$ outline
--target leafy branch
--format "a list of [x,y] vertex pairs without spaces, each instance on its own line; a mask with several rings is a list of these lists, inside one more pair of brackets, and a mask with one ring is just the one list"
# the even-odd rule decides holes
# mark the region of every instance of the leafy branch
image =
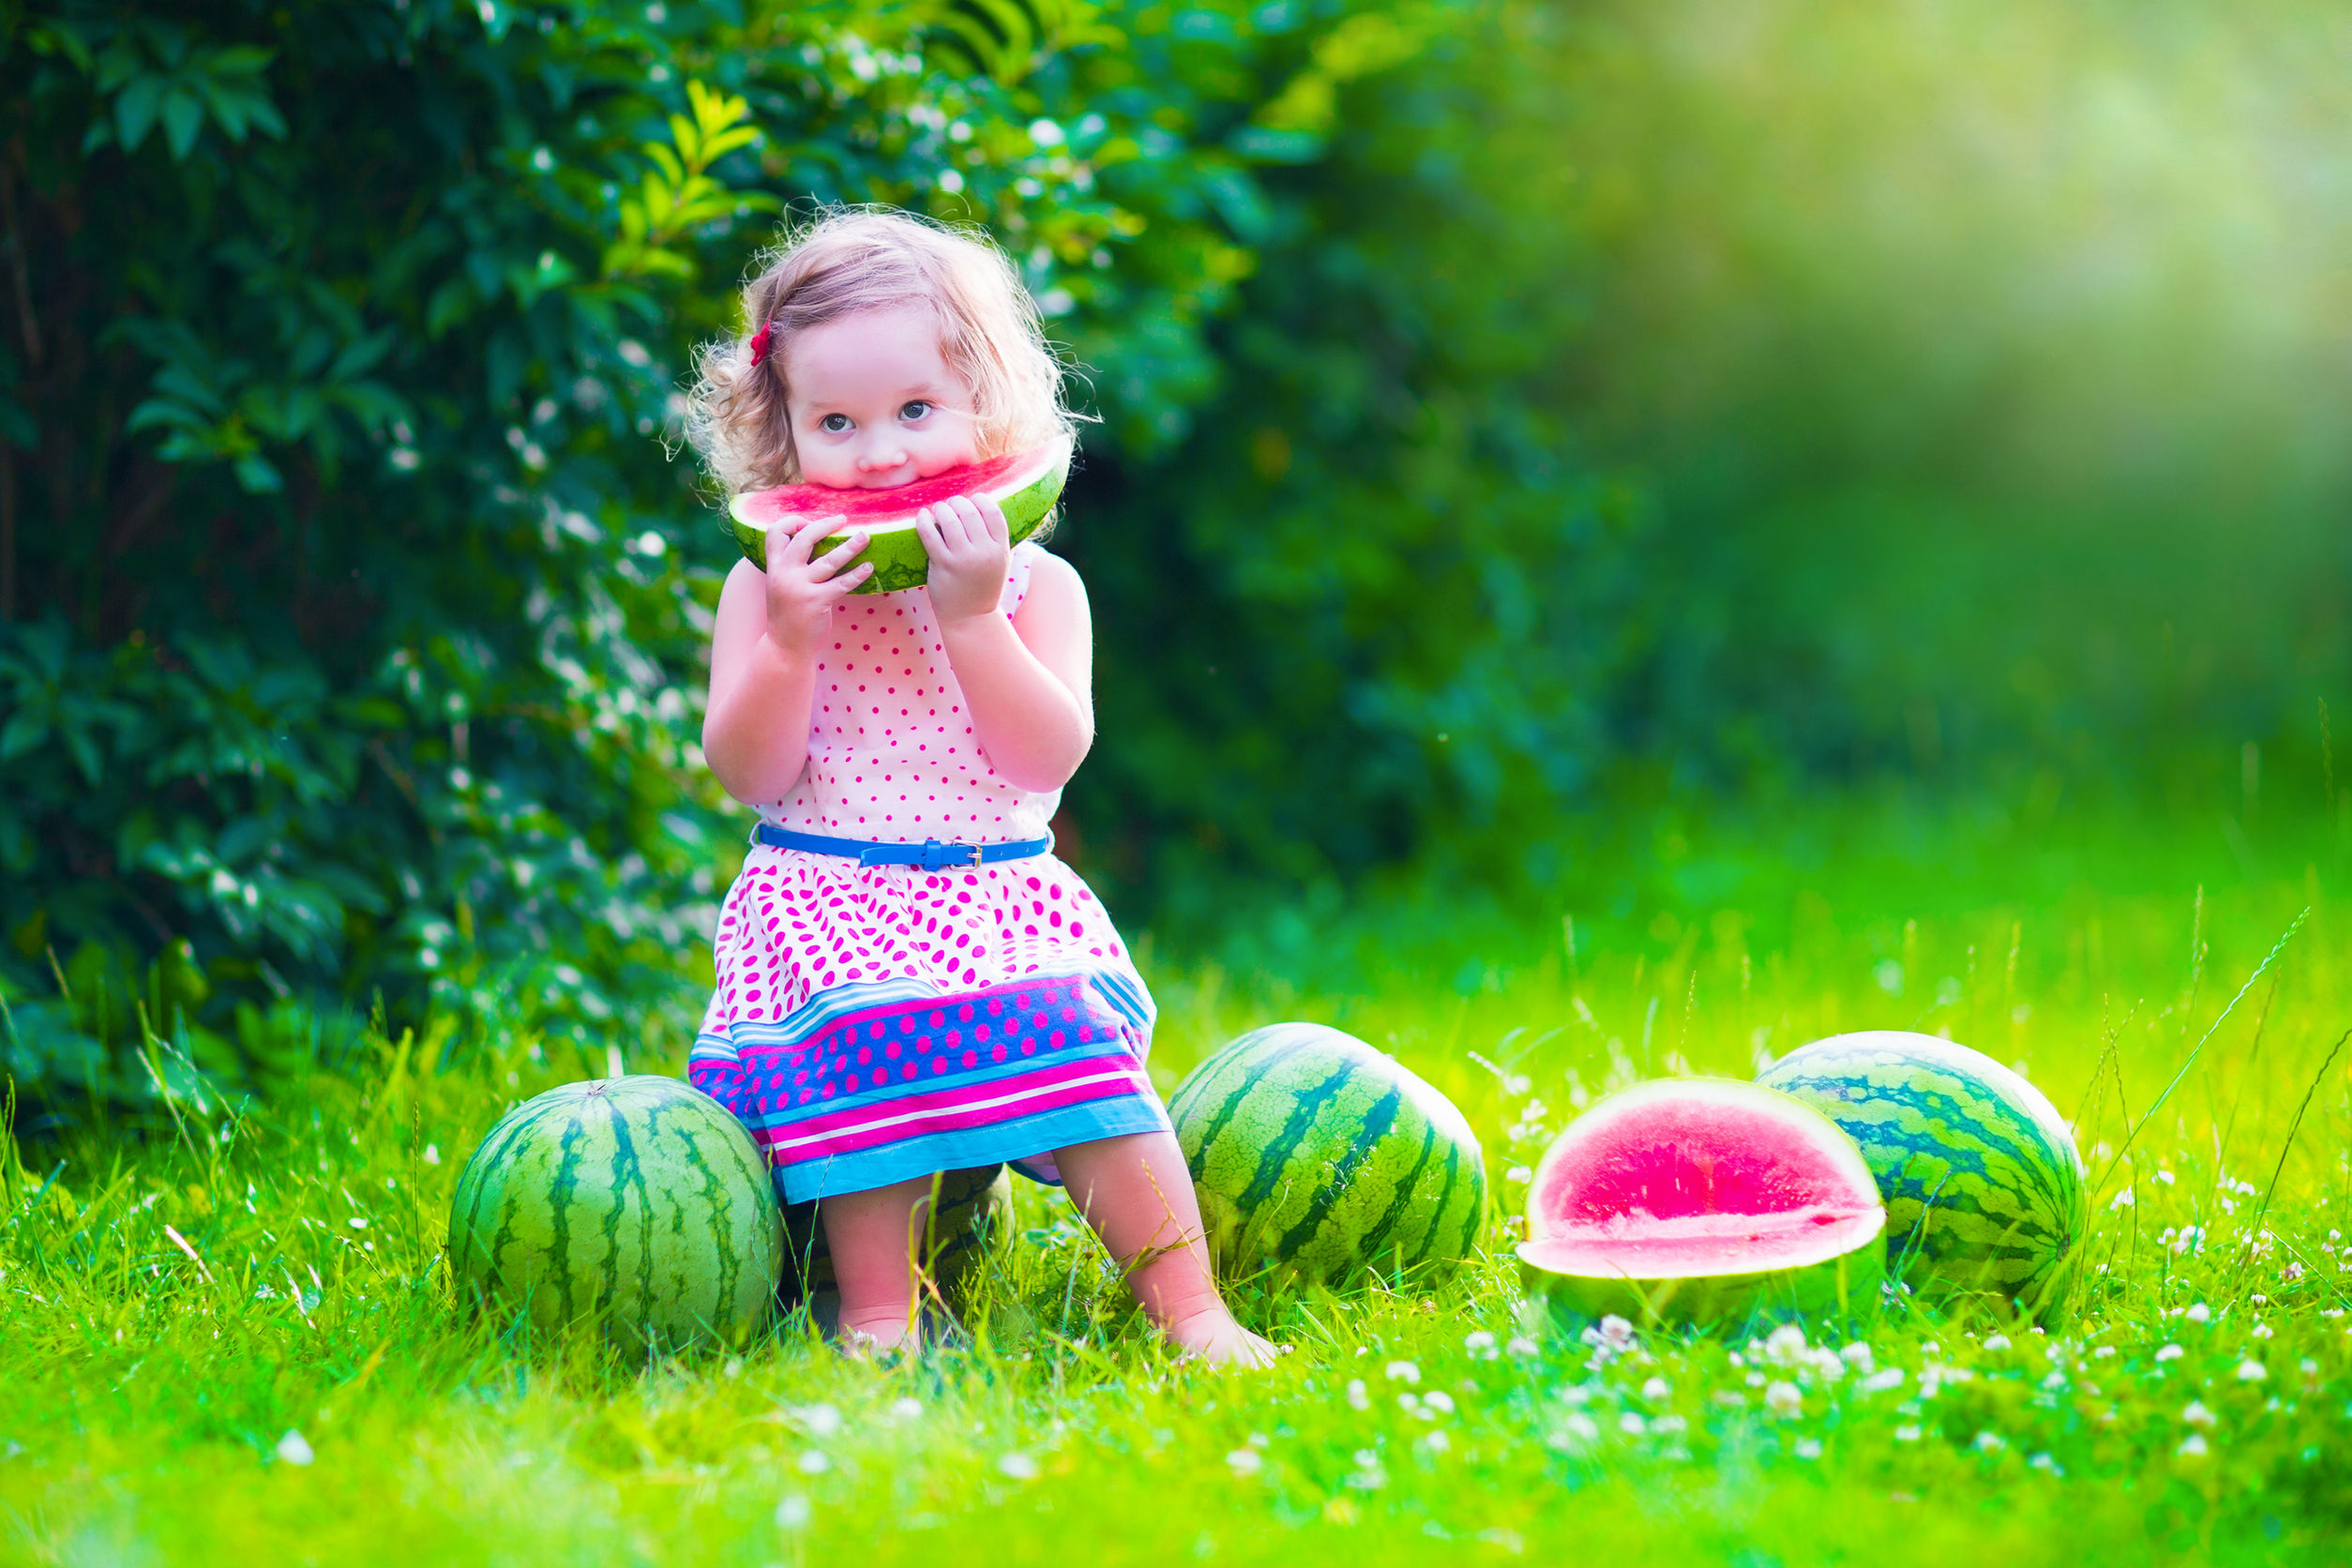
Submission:
[[642,151],[655,167],[644,173],[635,193],[620,199],[621,238],[607,249],[602,267],[607,279],[667,275],[687,279],[695,274],[693,260],[673,246],[697,227],[756,211],[776,211],[781,204],[767,193],[731,190],[709,175],[711,166],[730,152],[758,143],[761,134],[748,123],[750,110],[745,98],[726,96],[694,80],[686,85],[693,116],[672,113],[669,118],[671,141],[645,143]]

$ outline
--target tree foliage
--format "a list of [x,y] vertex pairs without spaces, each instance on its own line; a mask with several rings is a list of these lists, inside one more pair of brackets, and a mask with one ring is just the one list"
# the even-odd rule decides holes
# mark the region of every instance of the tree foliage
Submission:
[[405,1018],[521,1012],[667,1057],[677,1040],[702,920],[732,837],[694,751],[706,611],[731,550],[675,437],[680,380],[695,341],[734,328],[731,287],[788,209],[879,200],[989,224],[1090,370],[1111,439],[1138,454],[1166,444],[1212,381],[1201,324],[1254,264],[1239,216],[1259,204],[1247,125],[1313,31],[1304,8],[965,4],[501,4],[494,0],[218,0],[193,5],[48,4],[14,11],[0,72],[12,122],[0,171],[7,243],[0,378],[0,977],[17,1077],[121,1094],[143,1080],[263,1080],[330,1046],[317,1018],[380,1004]]

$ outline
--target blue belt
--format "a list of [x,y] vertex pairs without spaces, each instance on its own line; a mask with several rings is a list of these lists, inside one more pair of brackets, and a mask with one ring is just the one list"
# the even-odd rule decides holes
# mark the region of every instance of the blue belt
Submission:
[[759,845],[856,859],[861,866],[911,866],[927,870],[978,866],[1033,857],[1051,851],[1053,837],[982,845],[945,843],[930,838],[919,843],[868,841],[798,833],[763,822],[754,828],[750,840]]

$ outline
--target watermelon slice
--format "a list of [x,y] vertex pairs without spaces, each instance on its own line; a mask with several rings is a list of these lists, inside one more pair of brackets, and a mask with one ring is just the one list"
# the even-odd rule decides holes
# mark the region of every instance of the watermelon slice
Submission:
[[1066,479],[1073,448],[1066,440],[1035,449],[959,467],[907,485],[887,489],[843,489],[809,484],[782,486],[735,496],[730,505],[731,528],[746,558],[765,570],[765,532],[779,523],[795,529],[812,520],[839,515],[847,520],[840,533],[866,530],[871,539],[858,559],[874,565],[873,574],[854,591],[860,594],[884,593],[920,586],[927,580],[927,556],[915,530],[915,518],[923,509],[962,496],[995,501],[1003,512],[1015,544],[1033,535],[1049,516]]
[[1883,1274],[1886,1213],[1871,1171],[1853,1141],[1825,1116],[1792,1096],[1726,1079],[1676,1079],[1641,1084],[1595,1103],[1552,1143],[1533,1174],[1528,1203],[1528,1240],[1517,1248],[1530,1290],[1575,1316],[1592,1319],[1613,1313],[1648,1326],[1679,1325],[1745,1332],[1762,1323],[1796,1318],[1856,1320],[1875,1313]]

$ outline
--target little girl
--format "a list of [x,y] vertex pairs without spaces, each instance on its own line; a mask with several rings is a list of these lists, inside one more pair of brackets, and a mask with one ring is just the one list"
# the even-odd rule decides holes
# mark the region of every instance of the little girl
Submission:
[[[1090,617],[1079,577],[1033,540],[1012,548],[998,507],[962,498],[919,514],[927,585],[853,598],[867,537],[830,518],[766,539],[767,571],[741,562],[724,584],[714,633],[703,747],[720,784],[761,815],[753,847],[722,908],[716,938],[717,984],[691,1057],[690,1079],[738,1114],[769,1151],[786,1201],[817,1200],[841,1294],[841,1333],[852,1349],[911,1343],[918,1306],[912,1246],[936,1172],[1005,1163],[1065,1185],[1158,1330],[1191,1355],[1259,1365],[1274,1348],[1235,1322],[1212,1282],[1195,1196],[1172,1128],[1143,1067],[1155,1009],[1115,929],[1083,882],[1052,855],[1047,822],[1093,739]],[[991,245],[895,212],[852,211],[826,218],[795,237],[746,289],[744,336],[706,349],[693,402],[695,444],[731,493],[789,483],[885,490],[1072,436],[1058,364],[1044,342],[1033,301]]]

